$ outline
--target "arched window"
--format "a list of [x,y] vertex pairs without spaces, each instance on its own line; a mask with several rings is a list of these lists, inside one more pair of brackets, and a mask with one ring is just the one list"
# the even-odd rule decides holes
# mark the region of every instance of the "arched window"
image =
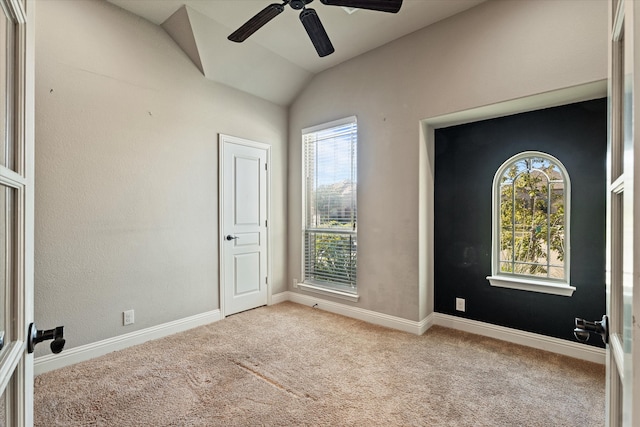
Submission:
[[570,296],[575,288],[570,286],[569,275],[569,250],[570,180],[565,168],[559,160],[552,156],[541,152],[527,151],[514,156],[504,162],[495,174],[493,188],[492,276],[487,277],[493,286],[514,288]]

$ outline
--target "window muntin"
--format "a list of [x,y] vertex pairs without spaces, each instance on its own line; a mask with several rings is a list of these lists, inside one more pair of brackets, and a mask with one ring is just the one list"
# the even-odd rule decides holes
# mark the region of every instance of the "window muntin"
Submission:
[[494,178],[493,191],[494,198],[493,215],[494,228],[492,277],[504,277],[510,280],[543,281],[569,286],[569,242],[570,182],[566,170],[560,161],[546,153],[530,151],[521,153],[507,160],[498,170]]
[[357,122],[355,116],[303,130],[305,191],[304,214],[304,282],[315,285],[352,293],[356,293],[357,235]]
[[560,168],[547,159],[536,157],[528,157],[515,162],[501,175],[500,192],[500,272],[558,279],[564,279],[564,241],[565,221],[564,180]]

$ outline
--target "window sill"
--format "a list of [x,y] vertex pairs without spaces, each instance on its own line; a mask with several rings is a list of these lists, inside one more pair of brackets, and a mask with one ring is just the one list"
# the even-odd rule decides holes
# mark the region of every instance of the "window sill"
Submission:
[[505,276],[487,276],[487,280],[490,282],[491,286],[515,289],[535,292],[566,296],[572,296],[572,295],[576,288],[567,284],[548,282],[539,280]]
[[306,283],[299,283],[298,286],[299,289],[323,295],[337,298],[342,299],[353,302],[358,302],[360,295],[337,290],[313,285]]

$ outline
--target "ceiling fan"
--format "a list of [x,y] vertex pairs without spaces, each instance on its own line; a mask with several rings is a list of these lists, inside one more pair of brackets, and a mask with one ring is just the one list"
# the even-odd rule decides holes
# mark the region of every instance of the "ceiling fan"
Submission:
[[[315,10],[305,6],[314,0],[283,0],[282,4],[275,3],[267,6],[230,35],[228,37],[229,40],[240,43],[244,41],[255,32],[278,15],[283,12],[287,4],[296,10],[302,10],[299,17],[319,56],[324,57],[334,52],[334,48]],[[326,5],[363,9],[392,13],[396,13],[400,10],[403,0],[320,0],[320,2]]]

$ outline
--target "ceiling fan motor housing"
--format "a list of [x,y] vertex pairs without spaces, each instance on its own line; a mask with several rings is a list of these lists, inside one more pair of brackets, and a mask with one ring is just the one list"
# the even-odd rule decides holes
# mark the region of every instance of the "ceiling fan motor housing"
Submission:
[[298,10],[303,9],[306,5],[307,4],[312,2],[314,0],[291,0],[289,3],[292,8],[296,10]]

